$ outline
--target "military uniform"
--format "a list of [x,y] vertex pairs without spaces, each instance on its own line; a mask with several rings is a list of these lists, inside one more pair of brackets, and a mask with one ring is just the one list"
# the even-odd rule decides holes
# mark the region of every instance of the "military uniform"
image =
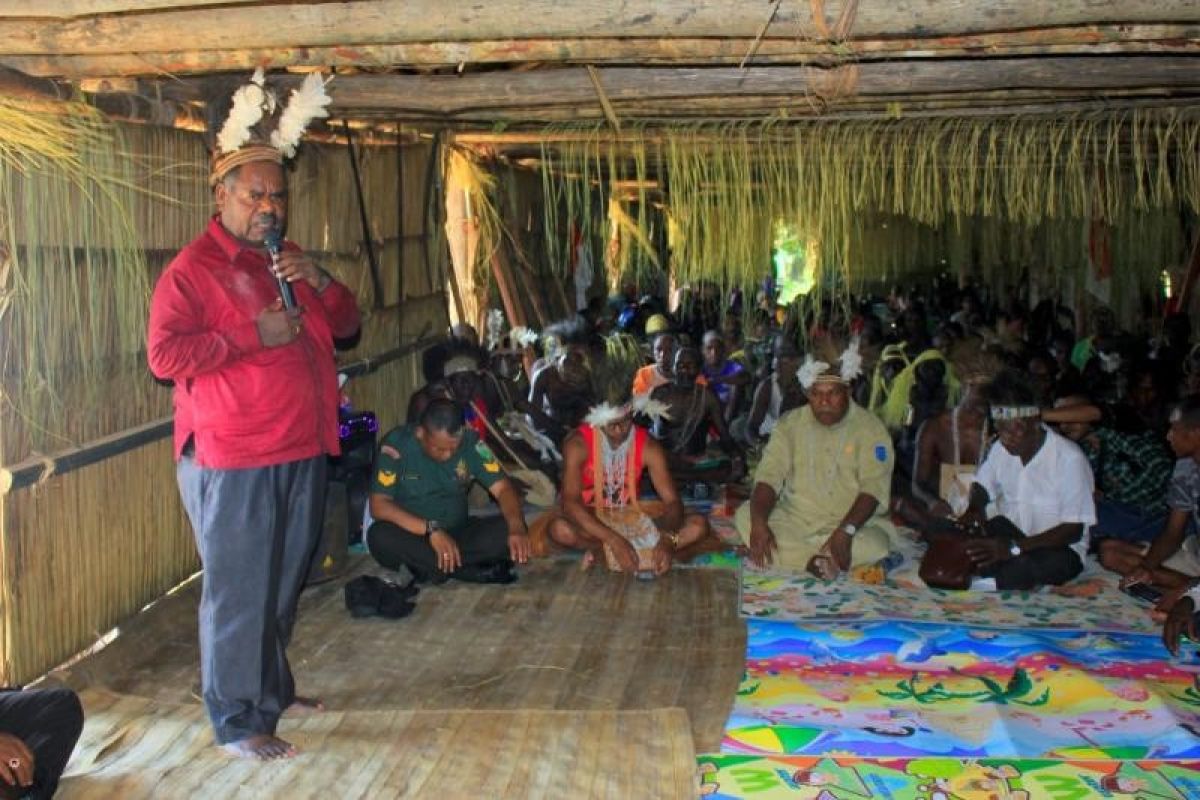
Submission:
[[[425,520],[436,520],[439,527],[453,537],[459,549],[464,567],[498,562],[509,558],[507,523],[502,516],[474,520],[468,517],[467,493],[474,480],[488,490],[505,475],[495,456],[471,429],[463,429],[460,445],[448,461],[438,462],[425,453],[415,435],[415,426],[401,426],[390,431],[381,443],[377,457],[371,492],[387,496],[406,511]],[[375,521],[367,531],[366,545],[373,557],[386,568],[397,570],[402,563],[421,578],[437,575],[437,556],[425,534],[414,534],[386,521]]]

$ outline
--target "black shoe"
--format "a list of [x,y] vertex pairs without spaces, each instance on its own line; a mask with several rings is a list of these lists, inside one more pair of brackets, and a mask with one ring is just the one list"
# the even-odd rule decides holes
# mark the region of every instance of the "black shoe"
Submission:
[[415,609],[417,605],[409,599],[416,594],[407,593],[410,588],[416,590],[415,586],[400,587],[390,583],[381,593],[377,609],[377,613],[384,618],[397,619],[409,616]]
[[510,584],[518,580],[512,560],[506,559],[500,560],[473,565],[465,565],[454,571],[451,576],[458,580],[466,582],[489,584]]
[[419,592],[415,579],[402,586],[368,575],[363,575],[347,583],[344,588],[345,605],[353,618],[361,618],[378,615],[390,618],[398,618],[409,615],[416,606],[411,601]]
[[344,599],[346,607],[353,618],[361,618],[371,616],[377,613],[383,581],[373,576],[363,575],[346,583],[344,587]]
[[419,585],[427,584],[436,585],[440,585],[446,583],[449,578],[448,574],[439,570],[428,571],[420,567],[412,565],[408,565],[408,569],[413,573],[413,583]]

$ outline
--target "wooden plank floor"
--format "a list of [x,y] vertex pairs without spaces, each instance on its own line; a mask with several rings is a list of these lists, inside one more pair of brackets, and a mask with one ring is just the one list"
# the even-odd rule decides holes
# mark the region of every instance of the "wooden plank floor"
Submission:
[[[680,569],[657,581],[641,582],[596,569],[581,573],[575,560],[548,560],[524,568],[520,582],[510,586],[477,586],[454,582],[422,590],[414,615],[404,620],[353,619],[344,611],[341,579],[313,588],[303,594],[291,657],[300,692],[322,696],[332,712],[532,710],[614,711],[683,708],[690,722],[696,752],[716,751],[744,664],[745,625],[737,616],[737,576],[726,569]],[[128,623],[114,643],[53,677],[77,690],[98,689],[168,704],[196,704],[199,687],[195,616],[200,584],[196,580]],[[364,556],[356,559],[354,572],[381,574]]]

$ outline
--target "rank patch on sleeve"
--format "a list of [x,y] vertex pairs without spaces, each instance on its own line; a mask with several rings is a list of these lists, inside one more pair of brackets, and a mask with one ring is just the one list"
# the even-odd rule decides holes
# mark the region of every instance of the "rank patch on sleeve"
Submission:
[[381,470],[376,477],[381,486],[389,487],[395,484],[396,480],[396,473],[384,470]]

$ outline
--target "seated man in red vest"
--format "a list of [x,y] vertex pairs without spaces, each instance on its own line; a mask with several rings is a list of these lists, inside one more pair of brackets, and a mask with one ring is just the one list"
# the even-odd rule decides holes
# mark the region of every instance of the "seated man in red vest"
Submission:
[[[674,562],[721,546],[703,515],[686,514],[667,465],[667,455],[661,444],[649,436],[646,428],[634,423],[634,414],[657,415],[662,405],[644,396],[628,402],[628,382],[623,383],[626,401],[618,404],[602,403],[593,407],[582,425],[566,438],[563,445],[563,466],[560,511],[551,511],[540,525],[535,521],[532,532],[535,553],[542,549],[538,540],[546,536],[561,547],[586,551],[585,565],[604,557],[611,569],[647,577],[666,573]],[[659,500],[638,500],[638,487],[643,473],[647,473]]]

